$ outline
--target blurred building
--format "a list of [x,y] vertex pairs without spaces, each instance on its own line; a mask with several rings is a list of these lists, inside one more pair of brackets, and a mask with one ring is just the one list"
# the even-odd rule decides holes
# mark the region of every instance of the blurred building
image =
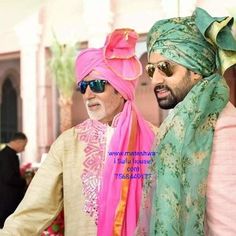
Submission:
[[[0,1],[0,102],[1,106],[0,113],[0,127],[1,135],[0,143],[6,142],[11,134],[18,130],[25,132],[30,139],[24,155],[25,161],[39,161],[43,153],[47,152],[50,146],[59,134],[59,118],[58,93],[50,71],[48,67],[48,60],[50,56],[50,49],[53,31],[62,44],[69,44],[79,43],[82,48],[103,46],[106,34],[116,28],[133,28],[139,33],[140,37],[137,47],[137,53],[144,66],[147,62],[145,41],[147,32],[156,20],[170,17],[191,15],[195,7],[199,6],[207,10],[213,15],[220,16],[229,15],[236,16],[236,5],[235,0],[225,0],[219,6],[212,0],[137,0],[133,1],[127,0],[43,0],[20,0]],[[144,71],[139,81],[136,93],[136,103],[147,120],[158,125],[168,113],[159,109],[153,94],[149,79]],[[72,113],[72,125],[76,124],[87,118],[81,95],[75,92],[73,96]],[[236,67],[227,73],[227,79],[231,89],[231,101],[236,105],[236,79]]]

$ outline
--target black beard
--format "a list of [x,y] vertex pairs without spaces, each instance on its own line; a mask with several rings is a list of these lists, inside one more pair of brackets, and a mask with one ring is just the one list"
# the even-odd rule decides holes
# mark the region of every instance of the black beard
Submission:
[[[178,103],[179,102],[175,95],[174,95],[172,91],[168,86],[164,85],[157,85],[154,89],[154,91],[159,107],[163,109],[171,109],[175,107]],[[164,88],[165,90],[170,92],[170,93],[167,97],[163,98],[158,98],[157,93],[159,92],[157,91],[163,90]]]

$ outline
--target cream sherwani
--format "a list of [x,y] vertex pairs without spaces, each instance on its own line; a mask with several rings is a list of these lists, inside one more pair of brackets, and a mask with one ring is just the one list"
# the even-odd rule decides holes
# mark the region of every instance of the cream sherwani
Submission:
[[96,207],[96,193],[99,187],[99,173],[104,162],[104,157],[102,161],[98,156],[105,156],[107,139],[108,134],[111,133],[114,128],[88,120],[77,126],[63,133],[53,144],[47,157],[38,171],[29,187],[25,197],[13,215],[10,216],[5,223],[4,230],[0,230],[0,236],[31,236],[40,235],[43,230],[49,225],[64,206],[65,222],[65,236],[92,236],[96,235],[96,225],[95,223],[97,211]]
[[[65,236],[95,236],[97,233],[96,221],[97,217],[97,196],[100,186],[101,175],[106,158],[109,158],[107,149],[118,121],[118,116],[116,116],[113,121],[112,127],[89,119],[75,127],[64,132],[55,142],[52,146],[47,157],[37,172],[32,181],[23,200],[15,211],[6,221],[3,230],[0,230],[0,236],[32,236],[41,235],[41,232],[49,226],[59,212],[64,208],[65,224]],[[156,133],[158,129],[150,124],[151,129]]]

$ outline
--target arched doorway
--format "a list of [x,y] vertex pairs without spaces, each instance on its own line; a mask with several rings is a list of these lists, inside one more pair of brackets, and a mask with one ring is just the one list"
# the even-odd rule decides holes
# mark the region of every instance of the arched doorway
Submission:
[[17,109],[18,111],[17,104],[17,93],[11,82],[10,78],[6,78],[2,85],[1,112],[1,143],[7,143],[12,135],[13,134],[18,131],[17,118]]

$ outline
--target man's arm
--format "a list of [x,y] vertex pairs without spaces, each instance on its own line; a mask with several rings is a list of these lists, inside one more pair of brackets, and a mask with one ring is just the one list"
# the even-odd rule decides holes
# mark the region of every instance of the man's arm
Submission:
[[0,236],[26,236],[39,235],[53,220],[56,216],[61,210],[63,201],[62,170],[62,164],[61,162],[63,154],[64,146],[62,134],[56,141],[53,145],[46,159],[35,175],[28,189],[24,198],[16,210],[6,221],[4,227],[0,232]]

